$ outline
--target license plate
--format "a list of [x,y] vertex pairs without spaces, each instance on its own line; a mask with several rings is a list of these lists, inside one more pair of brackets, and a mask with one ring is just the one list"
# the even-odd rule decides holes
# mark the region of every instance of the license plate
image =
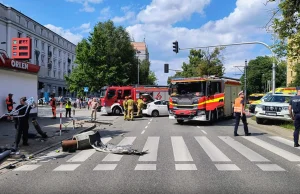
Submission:
[[272,116],[276,116],[277,115],[276,112],[267,112],[266,115]]

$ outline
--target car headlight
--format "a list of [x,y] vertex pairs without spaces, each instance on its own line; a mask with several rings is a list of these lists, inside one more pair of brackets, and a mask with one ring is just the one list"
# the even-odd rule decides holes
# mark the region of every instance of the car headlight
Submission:
[[283,108],[282,106],[282,110],[288,110],[290,108],[288,106],[284,106]]

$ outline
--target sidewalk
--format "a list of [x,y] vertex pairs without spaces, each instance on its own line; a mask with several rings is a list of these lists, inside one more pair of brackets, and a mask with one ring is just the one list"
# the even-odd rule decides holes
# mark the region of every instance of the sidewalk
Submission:
[[[48,138],[44,139],[38,134],[31,122],[32,117],[29,120],[29,141],[28,139],[29,146],[22,146],[22,138],[20,144],[20,155],[25,154],[23,155],[27,156],[48,147],[54,144],[60,143],[61,141],[72,137],[73,135],[82,131],[86,131],[95,126],[95,123],[88,123],[84,121],[90,119],[90,110],[84,109],[76,109],[74,118],[76,122],[75,128],[73,131],[73,122],[71,118],[65,118],[65,112],[62,112],[62,132],[60,137],[60,128],[59,107],[57,110],[57,119],[51,119],[52,115],[50,106],[44,106],[42,107],[38,107],[38,116],[37,120],[43,132],[47,132]],[[16,131],[14,127],[14,123],[6,121],[0,121],[0,147],[10,147],[14,144]],[[103,116],[98,113],[97,116],[97,121],[102,121],[110,123],[113,123],[117,116]],[[0,163],[0,166],[4,166],[6,162],[11,160],[9,157],[5,163],[5,160]]]

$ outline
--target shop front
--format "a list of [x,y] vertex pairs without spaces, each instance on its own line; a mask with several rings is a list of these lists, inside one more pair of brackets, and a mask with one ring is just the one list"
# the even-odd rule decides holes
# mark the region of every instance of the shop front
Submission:
[[[17,61],[12,59],[8,58],[6,53],[0,50],[0,116],[7,113],[6,101],[5,101],[9,93],[13,94],[13,101],[17,104],[14,104],[14,110],[20,103],[19,99],[22,97],[26,97],[28,98],[33,97],[37,103],[38,97],[38,74],[40,67],[29,63]],[[37,108],[30,111],[32,115],[37,115]]]

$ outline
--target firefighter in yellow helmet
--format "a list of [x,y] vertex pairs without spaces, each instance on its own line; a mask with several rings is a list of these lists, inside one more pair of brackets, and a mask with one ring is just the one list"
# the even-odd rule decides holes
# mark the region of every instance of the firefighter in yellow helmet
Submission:
[[137,101],[137,107],[138,109],[137,116],[142,116],[142,110],[144,103],[142,99],[143,98],[141,95],[140,97]]
[[128,107],[127,103],[128,99],[128,96],[125,96],[125,100],[123,101],[124,115],[124,120],[126,120],[128,115]]
[[127,97],[130,99],[127,100],[128,114],[127,112],[128,116],[128,120],[133,120],[133,116],[134,106],[134,101],[133,101],[131,96]]

